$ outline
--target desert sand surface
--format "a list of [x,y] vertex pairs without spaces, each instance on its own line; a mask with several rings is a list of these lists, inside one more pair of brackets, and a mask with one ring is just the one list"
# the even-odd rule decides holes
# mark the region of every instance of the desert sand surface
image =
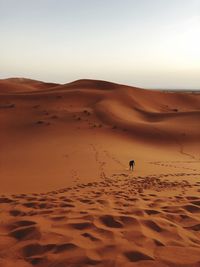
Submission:
[[[86,266],[109,267],[134,266],[155,267],[200,267],[200,94],[148,90],[101,81],[89,80],[80,80],[66,84],[47,83],[23,78],[0,79],[0,254],[0,267],[11,267],[15,266],[26,267],[34,266],[43,267],[73,267]],[[128,164],[133,158],[136,163],[134,170],[130,172]]]

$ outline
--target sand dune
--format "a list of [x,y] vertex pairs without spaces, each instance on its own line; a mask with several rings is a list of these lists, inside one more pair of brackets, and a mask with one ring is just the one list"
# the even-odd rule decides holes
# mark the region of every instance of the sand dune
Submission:
[[4,93],[6,94],[11,93],[29,92],[34,91],[49,89],[49,88],[57,86],[59,84],[51,83],[47,83],[35,80],[23,78],[9,78],[7,79],[0,79],[0,92],[1,94]]
[[[55,267],[68,266],[97,266],[104,267],[123,266],[196,267],[200,266],[200,181],[200,157],[199,146],[200,130],[199,126],[200,114],[200,94],[156,91],[121,85],[103,81],[81,80],[63,85],[39,82],[34,80],[14,78],[0,81],[0,182],[0,267],[23,266]],[[128,163],[131,158],[137,162],[134,171],[129,171]]]

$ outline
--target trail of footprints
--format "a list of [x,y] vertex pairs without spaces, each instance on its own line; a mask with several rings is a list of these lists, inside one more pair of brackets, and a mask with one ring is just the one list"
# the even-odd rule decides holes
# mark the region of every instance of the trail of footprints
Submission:
[[106,176],[105,172],[104,167],[106,163],[105,162],[100,160],[99,152],[98,151],[94,145],[92,144],[90,144],[91,147],[95,155],[95,160],[97,164],[97,166],[99,166],[100,179],[106,179]]
[[[150,164],[153,164],[158,166],[169,167],[176,168],[193,171],[197,171],[196,169],[189,167],[185,167],[181,165],[181,166],[174,165],[175,162],[171,162],[174,164],[170,164],[170,162],[154,161],[156,162],[150,162]],[[184,162],[187,163],[193,163],[196,161],[190,161],[188,162]],[[183,162],[177,161],[177,163],[185,163]],[[196,162],[199,162],[200,163],[199,161]]]
[[[135,176],[124,173],[118,173],[109,178],[103,177],[100,182],[82,183],[55,191],[48,192],[43,194],[16,194],[9,196],[0,196],[0,202],[1,214],[5,215],[7,219],[0,222],[0,240],[10,238],[8,244],[0,253],[0,259],[9,257],[13,247],[20,243],[16,260],[23,258],[32,265],[39,266],[72,266],[113,266],[118,262],[113,261],[110,255],[119,254],[122,259],[132,263],[142,261],[156,261],[156,252],[158,247],[166,248],[172,244],[179,247],[186,246],[200,249],[200,197],[184,195],[193,185],[186,180],[170,181],[171,176],[181,177],[185,176],[200,176],[199,173],[183,173],[152,175],[147,177]],[[178,188],[182,188],[182,195],[159,197],[159,192],[176,190]],[[146,243],[151,245],[148,253],[144,252],[143,247]],[[200,181],[194,185],[200,188]],[[180,228],[184,235],[184,240],[180,232]],[[81,256],[72,257],[74,253]],[[108,249],[111,253],[103,253]],[[98,153],[95,158],[98,160]],[[151,235],[146,234],[150,231]]]

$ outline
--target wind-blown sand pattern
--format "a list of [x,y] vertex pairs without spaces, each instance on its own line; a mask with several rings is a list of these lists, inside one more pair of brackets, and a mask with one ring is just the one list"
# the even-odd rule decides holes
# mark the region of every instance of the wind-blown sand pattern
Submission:
[[[17,79],[0,80],[0,138],[1,142],[0,169],[0,267],[20,266],[59,267],[100,266],[104,267],[123,266],[195,267],[200,266],[200,163],[199,141],[200,94],[151,91],[99,81],[83,80],[64,85],[48,84],[31,80]],[[128,170],[128,163],[131,158],[137,163],[133,172]]]

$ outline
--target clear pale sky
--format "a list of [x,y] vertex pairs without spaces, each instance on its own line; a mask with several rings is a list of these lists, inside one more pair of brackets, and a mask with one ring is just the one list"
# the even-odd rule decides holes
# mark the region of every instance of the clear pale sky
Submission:
[[24,77],[48,81],[64,83],[83,78],[99,79],[148,88],[165,88],[200,89],[200,0],[0,0],[0,78],[13,77]]

